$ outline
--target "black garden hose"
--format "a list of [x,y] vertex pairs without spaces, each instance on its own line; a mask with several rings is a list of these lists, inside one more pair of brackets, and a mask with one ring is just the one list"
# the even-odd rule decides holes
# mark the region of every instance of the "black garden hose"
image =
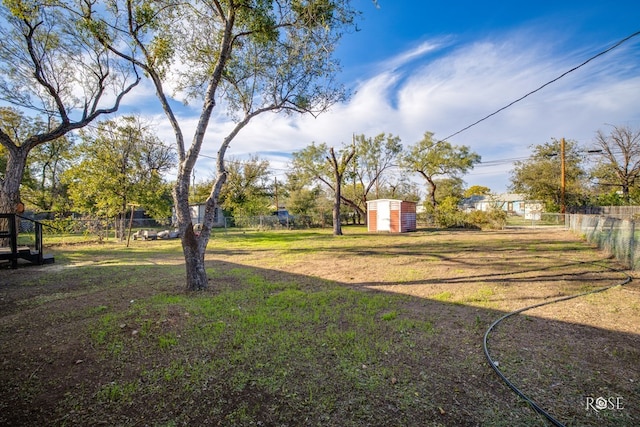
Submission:
[[[504,315],[492,323],[484,334],[483,345],[485,355],[491,367],[504,382],[519,396],[523,399],[537,412],[543,416],[556,427],[565,427],[563,424],[542,408],[537,403],[527,396],[503,374],[497,366],[496,362],[492,359],[488,349],[488,337],[493,328],[506,319],[510,317],[521,313],[528,310],[572,299],[591,294],[602,292],[617,286],[625,285],[631,281],[631,276],[621,270],[617,270],[606,266],[611,271],[617,271],[621,272],[627,276],[625,280],[619,283],[574,295],[567,296],[522,308]],[[604,267],[595,263],[590,264]]]

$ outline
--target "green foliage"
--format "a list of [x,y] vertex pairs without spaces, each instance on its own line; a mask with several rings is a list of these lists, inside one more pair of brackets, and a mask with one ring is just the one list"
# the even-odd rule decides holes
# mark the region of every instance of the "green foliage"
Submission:
[[382,314],[381,317],[382,320],[389,321],[396,319],[398,316],[398,315],[397,311],[393,310],[392,311],[385,313]]
[[473,185],[464,191],[463,195],[464,199],[475,195],[479,195],[486,196],[490,194],[492,190],[488,187],[477,185]]
[[138,391],[139,387],[138,382],[129,382],[121,383],[114,381],[101,387],[96,396],[99,402],[109,402],[126,403],[131,401],[134,394]]
[[195,183],[191,186],[191,190],[189,196],[189,204],[201,204],[205,203],[208,197],[210,196],[213,183],[213,180],[206,180],[201,182]]
[[[37,182],[29,173],[34,171],[26,165],[33,150],[40,146],[61,139],[73,131],[82,129],[101,115],[115,112],[123,96],[139,82],[131,64],[110,54],[100,42],[107,40],[107,25],[101,21],[87,21],[85,13],[95,2],[90,2],[74,5],[53,1],[5,0],[2,6],[3,23],[0,28],[0,72],[2,79],[0,86],[0,98],[14,106],[16,115],[33,118],[24,121],[38,126],[25,126],[18,132],[3,132],[2,145],[8,149],[10,161],[1,166],[12,169],[4,177],[0,201],[3,210],[13,209],[20,198],[22,184],[31,191],[24,192],[31,209],[50,210],[55,208],[56,199],[64,198],[54,178],[53,169],[44,170],[41,163]],[[49,197],[46,193],[50,188],[53,197]],[[43,120],[33,115],[42,114]]]
[[296,178],[306,183],[311,183],[317,180],[327,185],[331,185],[331,168],[327,161],[328,151],[328,147],[326,143],[319,143],[313,142],[303,149],[292,154],[292,170],[296,173]]
[[446,198],[451,198],[451,203],[458,204],[463,197],[463,193],[464,181],[458,177],[449,178],[433,180],[437,185],[435,193],[435,198],[438,203],[442,200]]
[[178,344],[178,340],[176,334],[174,333],[167,333],[169,334],[165,334],[158,336],[158,345],[161,350],[167,350],[174,346]]
[[332,21],[335,8],[334,2],[330,0],[294,0],[292,3],[292,8],[301,23],[306,27],[312,28],[317,27],[328,27]]
[[76,156],[74,149],[74,141],[66,137],[62,137],[45,144],[38,145],[31,151],[27,163],[28,175],[34,179],[23,179],[23,185],[21,189],[22,199],[28,201],[33,208],[41,211],[65,213],[69,211],[69,201],[65,186],[61,179],[64,172],[70,167]]
[[370,194],[375,190],[379,193],[381,186],[383,186],[388,178],[389,169],[396,165],[398,157],[402,151],[402,146],[400,138],[391,134],[381,133],[372,138],[361,135],[355,136],[354,143],[356,154],[353,166],[352,177],[353,181],[358,183],[357,190],[351,197],[352,202],[360,207],[363,213],[366,209],[366,201],[370,199]]
[[465,216],[463,212],[458,209],[458,197],[448,196],[441,200],[439,204],[435,207],[429,203],[424,204],[428,212],[432,212],[436,223],[439,227],[450,228],[462,227],[465,223]]
[[[6,139],[12,143],[14,147],[20,147],[25,140],[31,135],[40,133],[46,129],[47,125],[39,117],[32,117],[24,114],[19,109],[11,107],[0,107],[0,131],[5,134]],[[5,142],[1,146],[7,148]]]
[[252,39],[258,43],[264,45],[277,40],[279,34],[275,18],[272,14],[272,1],[268,0],[255,0],[251,8],[241,8],[238,12],[238,19],[241,24],[245,26]]
[[[545,204],[546,210],[551,212],[560,210],[561,200],[561,144],[559,140],[553,139],[552,141],[532,147],[533,153],[528,160],[515,162],[511,177],[511,190],[524,195],[530,200],[539,201]],[[570,140],[565,140],[565,202],[567,206],[582,205],[587,192],[585,183],[586,173],[582,165],[583,157],[580,152],[577,142]]]
[[433,217],[437,226],[445,228],[459,228],[490,229],[499,230],[505,228],[507,217],[507,213],[499,208],[495,208],[488,211],[474,210],[467,213],[460,210],[458,206],[460,199],[455,196],[447,196],[440,200],[438,204],[434,209],[430,203],[425,204],[426,211]]
[[157,25],[155,18],[157,12],[153,9],[151,3],[147,1],[139,3],[134,6],[134,20],[140,27],[144,27],[150,25]]
[[258,156],[253,155],[246,161],[231,160],[227,162],[227,180],[220,194],[219,199],[220,203],[224,210],[234,216],[251,216],[268,214],[271,212],[272,196],[271,180],[269,172],[269,162],[265,160],[261,160]]
[[437,185],[436,178],[459,178],[474,167],[474,165],[480,162],[481,158],[477,153],[470,151],[469,146],[455,146],[446,141],[434,141],[432,132],[426,132],[422,140],[410,147],[400,159],[400,164],[403,169],[411,173],[417,173],[423,177],[427,182],[429,187],[429,200],[433,207],[437,206],[436,195]]
[[503,229],[506,224],[507,218],[507,213],[499,209],[493,209],[489,211],[482,211],[476,210],[469,212],[466,216],[467,223],[473,226],[484,230],[489,229],[498,230]]
[[75,210],[89,214],[108,217],[123,216],[129,208],[127,203],[135,203],[140,205],[151,213],[166,218],[169,212],[170,201],[168,185],[164,183],[160,174],[173,166],[175,155],[156,138],[151,134],[151,130],[138,119],[134,117],[126,117],[120,122],[112,121],[101,122],[95,133],[84,133],[82,142],[78,147],[80,161],[66,172],[64,177]]
[[311,189],[303,188],[290,191],[287,200],[286,206],[290,213],[297,215],[311,215],[318,207],[318,201],[322,194],[319,188],[315,187]]
[[3,0],[3,5],[7,8],[11,15],[18,19],[26,21],[30,21],[34,19],[38,16],[39,9],[39,5],[37,1],[31,0],[28,1],[24,0]]
[[154,38],[149,47],[149,61],[158,68],[160,75],[163,76],[166,72],[175,52],[172,40],[167,37],[161,36],[159,35]]
[[[22,202],[26,204],[27,208],[39,211],[65,210],[66,204],[66,198],[65,189],[60,180],[63,171],[73,158],[73,140],[64,136],[44,144],[37,145],[30,150],[23,173],[20,189]],[[39,135],[47,129],[47,125],[38,117],[27,117],[20,110],[13,108],[0,107],[0,130],[8,138],[4,145],[0,145],[0,179],[6,176],[10,153],[28,149],[22,145],[32,135]],[[12,168],[18,167],[14,162]]]
[[100,20],[82,19],[77,24],[79,30],[84,33],[88,36],[92,36],[99,40],[107,42],[111,41],[111,37],[108,30],[108,24],[104,21]]

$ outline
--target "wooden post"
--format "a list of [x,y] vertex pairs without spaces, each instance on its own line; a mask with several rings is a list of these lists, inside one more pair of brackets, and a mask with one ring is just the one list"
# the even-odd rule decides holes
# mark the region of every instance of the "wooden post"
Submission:
[[129,247],[129,244],[131,235],[132,225],[134,214],[134,210],[135,206],[138,206],[135,204],[130,204],[131,208],[130,220],[128,230],[128,234],[126,247]]

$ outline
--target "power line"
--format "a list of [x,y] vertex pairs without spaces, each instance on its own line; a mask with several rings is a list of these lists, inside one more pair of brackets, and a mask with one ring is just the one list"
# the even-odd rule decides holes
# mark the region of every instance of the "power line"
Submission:
[[482,118],[456,132],[442,139],[443,142],[457,135],[482,122],[521,101],[527,97],[539,91],[562,78],[568,74],[582,67],[597,58],[605,54],[618,47],[625,42],[636,36],[640,35],[640,31],[637,31],[614,44],[614,45],[602,51],[588,59],[579,65],[563,73],[559,76],[549,81],[536,89],[513,101],[505,106]]

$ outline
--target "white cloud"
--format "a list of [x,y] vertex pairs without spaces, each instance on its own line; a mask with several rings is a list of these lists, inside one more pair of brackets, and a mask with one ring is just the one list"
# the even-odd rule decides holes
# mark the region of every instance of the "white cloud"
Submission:
[[[445,138],[550,81],[595,53],[569,52],[559,55],[560,47],[553,40],[531,37],[536,31],[524,31],[466,44],[454,45],[437,41],[426,41],[370,67],[377,72],[357,85],[355,94],[348,103],[335,105],[331,111],[318,117],[266,114],[253,120],[233,141],[226,155],[241,158],[253,153],[262,153],[261,157],[271,160],[274,168],[284,170],[288,153],[300,150],[314,141],[336,146],[350,142],[353,133],[371,136],[384,132],[400,136],[406,146],[417,142],[427,130],[434,132],[437,138]],[[455,145],[468,145],[486,161],[503,160],[526,157],[530,152],[530,146],[546,142],[553,138],[567,137],[587,146],[597,130],[605,127],[607,123],[640,126],[640,99],[637,95],[640,88],[640,78],[629,71],[638,68],[632,56],[612,53],[598,59],[477,125],[449,139]],[[497,191],[505,191],[511,165],[505,162],[494,167],[479,167],[465,179],[469,185],[486,185]],[[209,127],[203,153],[207,156],[215,156],[222,140],[232,125],[226,118],[218,117]],[[213,168],[213,160],[202,157],[196,168],[200,176],[206,177]],[[186,143],[190,142],[196,119],[184,116],[181,122],[185,128]],[[169,141],[173,141],[173,131],[163,124],[163,130]]]
[[410,63],[415,60],[421,59],[422,58],[429,53],[437,51],[443,47],[446,43],[443,41],[437,41],[427,40],[420,43],[416,46],[390,58],[378,65],[384,70],[394,70]]

